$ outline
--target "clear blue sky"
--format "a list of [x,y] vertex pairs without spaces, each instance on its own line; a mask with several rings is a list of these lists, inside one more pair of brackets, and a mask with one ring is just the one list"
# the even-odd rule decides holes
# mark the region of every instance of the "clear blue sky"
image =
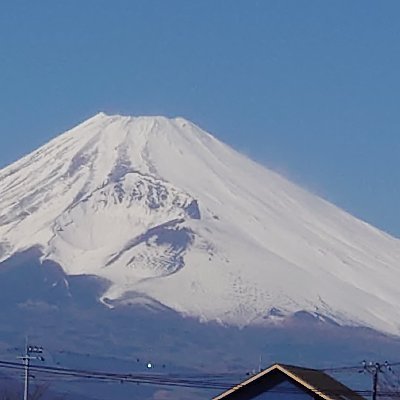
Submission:
[[136,115],[155,114],[186,117],[246,154],[271,167],[365,220],[400,237],[400,76],[400,1],[338,0],[331,1],[315,0],[99,0],[37,1],[1,0],[0,8],[0,167],[7,164],[44,143],[52,137],[99,111]]

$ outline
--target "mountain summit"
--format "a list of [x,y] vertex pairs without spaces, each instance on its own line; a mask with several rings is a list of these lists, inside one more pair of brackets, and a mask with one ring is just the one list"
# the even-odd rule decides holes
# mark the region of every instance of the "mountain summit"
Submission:
[[185,315],[237,325],[255,324],[278,320],[301,310],[346,325],[364,326],[400,335],[400,241],[363,222],[243,156],[193,124],[181,118],[108,116],[101,113],[56,138],[34,152],[0,171],[0,260],[5,260],[16,253],[32,247],[40,248],[44,258],[56,261],[68,275],[91,274],[107,279],[111,284],[101,300],[107,304],[154,300]]

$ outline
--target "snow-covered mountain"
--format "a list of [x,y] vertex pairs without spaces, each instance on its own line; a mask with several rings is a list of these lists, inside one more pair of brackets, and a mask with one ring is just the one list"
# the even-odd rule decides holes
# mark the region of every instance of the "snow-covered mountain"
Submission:
[[36,151],[0,171],[0,261],[31,247],[40,246],[43,258],[58,262],[68,275],[91,274],[107,279],[111,283],[101,300],[109,305],[124,302],[142,302],[152,299],[185,315],[237,325],[254,324],[280,320],[301,310],[346,325],[367,326],[387,333],[400,334],[400,241],[363,222],[245,157],[183,118],[108,116],[101,113],[56,138]]

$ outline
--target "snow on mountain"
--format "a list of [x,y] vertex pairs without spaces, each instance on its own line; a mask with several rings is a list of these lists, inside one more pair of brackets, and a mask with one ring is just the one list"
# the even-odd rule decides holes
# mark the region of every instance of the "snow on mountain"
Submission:
[[37,245],[42,249],[44,259],[56,260],[69,275],[93,274],[107,279],[112,283],[102,299],[110,304],[115,300],[127,301],[138,294],[151,298],[186,315],[240,325],[277,320],[298,311],[306,311],[322,318],[326,317],[341,324],[366,326],[393,334],[400,334],[400,241],[363,222],[243,156],[183,118],[108,116],[101,113],[58,137],[36,151],[0,171],[0,261],[18,252]]

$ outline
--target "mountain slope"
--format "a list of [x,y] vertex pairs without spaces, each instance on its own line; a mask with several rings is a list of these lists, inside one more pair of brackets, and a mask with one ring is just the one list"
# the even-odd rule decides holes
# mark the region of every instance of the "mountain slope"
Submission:
[[19,251],[39,245],[44,258],[56,261],[69,275],[92,274],[108,279],[111,284],[102,300],[109,304],[151,298],[186,315],[240,325],[277,320],[298,311],[306,311],[342,324],[367,326],[386,332],[399,334],[400,270],[400,241],[374,228],[246,158],[189,122],[181,118],[108,116],[100,114],[61,135],[33,153],[0,171],[0,261]]

